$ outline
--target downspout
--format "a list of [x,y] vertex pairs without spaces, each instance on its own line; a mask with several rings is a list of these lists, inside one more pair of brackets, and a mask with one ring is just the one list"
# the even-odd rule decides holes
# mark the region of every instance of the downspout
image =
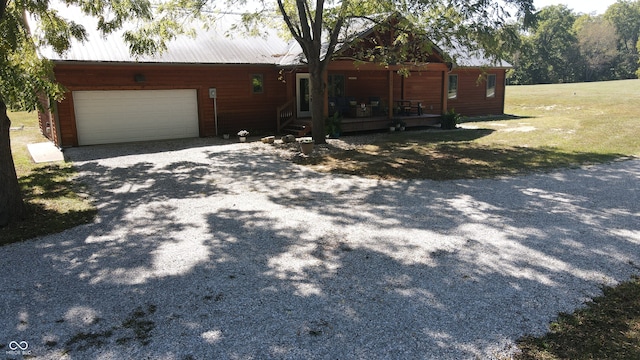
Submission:
[[219,136],[218,127],[217,104],[217,89],[215,88],[209,88],[208,90],[208,94],[210,99],[213,99],[214,115],[215,136]]
[[217,106],[217,98],[215,98],[213,99],[214,109],[214,117],[215,131],[215,135],[218,136],[219,134],[218,129],[218,125]]
[[505,114],[504,113],[506,96],[506,80],[507,82],[506,74],[507,70],[505,68],[503,71],[504,82],[503,80],[502,95],[502,106],[501,115]]

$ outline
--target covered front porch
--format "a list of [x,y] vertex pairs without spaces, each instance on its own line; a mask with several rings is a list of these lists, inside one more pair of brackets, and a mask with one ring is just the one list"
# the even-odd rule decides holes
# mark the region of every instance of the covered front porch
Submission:
[[[433,125],[439,123],[440,116],[447,108],[448,66],[443,63],[431,63],[409,66],[385,66],[369,63],[358,63],[343,60],[332,62],[327,73],[324,114],[327,118],[337,113],[342,117],[341,126],[341,133],[385,129],[395,122],[401,122],[408,127]],[[311,132],[311,110],[309,74],[299,69],[285,76],[289,85],[294,82],[295,86],[289,86],[291,100],[277,109],[278,132],[289,132],[301,136]],[[409,71],[405,74],[400,74],[399,69]]]

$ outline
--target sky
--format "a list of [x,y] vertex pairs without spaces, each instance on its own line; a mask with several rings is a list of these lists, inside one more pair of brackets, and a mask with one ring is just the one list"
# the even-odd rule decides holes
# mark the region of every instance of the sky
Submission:
[[582,13],[589,14],[593,12],[597,14],[603,14],[609,6],[616,2],[616,0],[534,0],[534,5],[536,9],[540,9],[546,6],[564,4],[570,9],[577,13]]

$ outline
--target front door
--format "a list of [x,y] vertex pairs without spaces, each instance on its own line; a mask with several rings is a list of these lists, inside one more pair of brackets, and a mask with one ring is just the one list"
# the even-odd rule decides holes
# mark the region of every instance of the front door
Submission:
[[296,85],[297,117],[300,118],[311,117],[311,102],[310,81],[310,77],[308,73],[300,73],[296,75]]

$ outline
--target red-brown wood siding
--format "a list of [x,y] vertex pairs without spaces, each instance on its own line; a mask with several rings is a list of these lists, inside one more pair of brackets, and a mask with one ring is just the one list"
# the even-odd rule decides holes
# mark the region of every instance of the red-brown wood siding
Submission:
[[[458,91],[456,99],[448,99],[448,110],[454,109],[457,112],[466,116],[499,115],[504,113],[505,79],[506,70],[502,69],[487,69],[483,71],[482,69],[468,69],[460,68],[452,70],[451,74],[458,74]],[[496,90],[495,97],[489,98],[486,95],[486,78],[484,74],[496,74]]]
[[404,99],[411,100],[421,100],[423,108],[425,113],[436,114],[442,114],[442,91],[443,71],[422,71],[420,72],[411,72],[409,76],[404,79]]
[[58,130],[60,138],[57,145],[62,147],[73,146],[78,146],[74,111],[73,108],[73,100],[70,92],[66,92],[64,101],[58,103],[57,109],[58,117],[58,124],[59,128]]
[[[170,89],[197,89],[200,136],[215,136],[214,103],[209,97],[208,88],[217,88],[218,134],[227,133],[234,134],[241,129],[246,129],[255,134],[274,132],[276,127],[275,109],[287,101],[287,85],[279,80],[278,69],[274,66],[215,65],[105,64],[59,63],[55,68],[56,79],[69,90],[64,99],[57,107],[60,127],[60,146],[78,146],[72,91],[91,90],[147,90]],[[251,80],[253,74],[262,74],[264,81],[264,93],[254,94]],[[135,81],[136,74],[144,75],[144,82],[139,83]]]
[[[39,128],[42,134],[47,138],[52,141],[56,144],[58,143],[57,137],[56,126],[54,119],[55,119],[54,115],[50,109],[45,111],[38,111]],[[43,109],[49,109],[50,105],[48,97],[42,94],[39,94],[38,97],[41,105]]]
[[381,101],[388,101],[388,77],[386,71],[375,71],[367,70],[365,71],[355,71],[335,72],[345,76],[345,90],[346,96],[354,98],[359,102],[369,103],[369,97],[375,97],[380,98]]
[[[407,99],[423,100],[423,105],[428,112],[438,114],[442,113],[442,85],[444,73],[436,70],[432,71],[425,70],[423,71],[412,71],[409,77],[405,77],[394,71],[392,72],[393,80],[393,96],[394,100]],[[363,102],[368,103],[370,97],[378,97],[385,104],[389,104],[389,71],[381,68],[379,71],[371,70],[364,70],[342,71],[338,70],[330,71],[330,75],[343,75],[345,78],[345,90],[346,96],[354,98],[359,102]]]

